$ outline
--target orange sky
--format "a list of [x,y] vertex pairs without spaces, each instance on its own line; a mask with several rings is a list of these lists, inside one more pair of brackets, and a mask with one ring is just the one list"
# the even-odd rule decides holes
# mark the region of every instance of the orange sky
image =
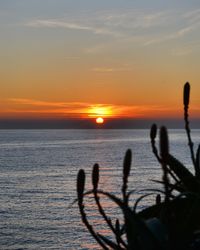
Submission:
[[[191,83],[191,116],[200,118],[200,73],[199,69],[200,61],[200,35],[198,31],[200,27],[200,4],[196,5],[183,0],[181,8],[176,1],[171,1],[167,4],[160,3],[148,5],[148,1],[119,4],[119,1],[113,1],[109,4],[105,0],[99,5],[95,3],[89,5],[87,0],[84,5],[64,3],[59,0],[48,6],[38,1],[22,1],[21,2],[0,4],[1,11],[0,15],[2,40],[0,47],[1,60],[0,65],[0,118],[39,118],[44,117],[59,118],[85,118],[97,116],[125,118],[182,117],[182,87],[187,80]],[[102,108],[101,115],[93,109]]]

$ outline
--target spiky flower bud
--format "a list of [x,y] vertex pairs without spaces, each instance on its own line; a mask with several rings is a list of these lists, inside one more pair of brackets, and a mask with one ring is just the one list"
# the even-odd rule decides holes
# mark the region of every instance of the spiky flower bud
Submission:
[[97,164],[96,163],[93,167],[92,177],[92,181],[94,190],[96,190],[98,186],[99,178],[99,165]]
[[161,127],[160,132],[160,154],[163,161],[166,162],[166,161],[168,157],[169,151],[168,136],[167,130],[166,127],[162,126],[164,127]]
[[157,126],[158,125],[154,124],[151,126],[150,135],[151,140],[155,140],[157,133]]
[[183,95],[184,99],[183,102],[185,107],[188,107],[189,103],[190,91],[190,85],[187,81],[184,86],[184,91]]
[[130,172],[131,164],[132,154],[130,149],[129,148],[126,152],[124,160],[123,175],[123,177],[125,181],[126,182],[128,178]]
[[80,169],[77,176],[77,191],[78,201],[81,205],[82,204],[83,198],[84,189],[85,185],[85,173],[83,169]]

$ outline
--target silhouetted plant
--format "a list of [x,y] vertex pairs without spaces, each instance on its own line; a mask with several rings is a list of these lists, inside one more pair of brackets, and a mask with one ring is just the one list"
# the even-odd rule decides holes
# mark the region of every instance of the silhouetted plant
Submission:
[[[162,180],[157,182],[163,184],[164,190],[157,194],[155,204],[147,207],[138,212],[135,210],[141,200],[150,194],[143,195],[136,200],[133,209],[129,204],[129,199],[132,192],[128,192],[128,179],[130,174],[132,154],[130,149],[128,149],[125,156],[123,166],[122,185],[121,189],[122,199],[108,192],[102,190],[98,188],[99,180],[99,165],[95,164],[93,168],[92,177],[92,182],[93,186],[92,190],[84,192],[85,180],[85,172],[81,169],[78,174],[77,181],[77,189],[78,203],[81,216],[83,222],[92,236],[103,249],[112,249],[123,250],[121,249],[149,250],[164,249],[162,250],[181,249],[200,249],[200,144],[195,155],[189,125],[188,112],[189,106],[190,86],[187,82],[184,86],[183,100],[185,128],[188,140],[188,144],[190,149],[191,158],[194,168],[194,174],[187,169],[184,165],[171,154],[169,149],[168,134],[167,130],[164,126],[160,128],[160,132],[159,139],[160,143],[158,151],[156,144],[157,130],[156,124],[153,124],[150,131],[150,136],[153,153],[160,164],[162,168],[163,175]],[[95,231],[94,227],[90,223],[87,215],[85,211],[84,197],[92,194],[96,203],[99,212],[105,222],[114,236],[114,240]],[[122,211],[124,220],[122,225],[119,219],[113,221],[107,215],[100,201],[100,196],[105,196],[115,203]]]

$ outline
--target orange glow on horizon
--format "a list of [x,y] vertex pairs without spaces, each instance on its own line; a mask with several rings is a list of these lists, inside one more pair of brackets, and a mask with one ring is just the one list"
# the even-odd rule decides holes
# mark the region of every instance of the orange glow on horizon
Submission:
[[[28,99],[12,98],[13,99],[0,100],[1,107],[0,108],[0,118],[29,119],[41,119],[46,118],[55,119],[59,118],[68,119],[95,119],[99,117],[106,118],[127,119],[131,118],[134,119],[163,118],[182,118],[183,114],[183,108],[178,104],[174,103],[170,105],[161,105],[157,104],[151,105],[133,105],[135,104],[125,105],[112,103],[106,104],[97,104],[85,102],[68,102],[44,101],[32,99]],[[195,118],[200,118],[200,110],[197,102],[194,104],[190,105],[190,117]]]
[[89,117],[100,117],[98,116],[105,117],[113,117],[115,115],[112,107],[110,106],[96,105],[98,106],[93,106],[88,109],[87,112]]

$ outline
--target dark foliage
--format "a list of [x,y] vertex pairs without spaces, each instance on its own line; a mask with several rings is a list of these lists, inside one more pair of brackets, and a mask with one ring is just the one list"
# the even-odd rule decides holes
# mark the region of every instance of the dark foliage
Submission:
[[[194,166],[194,174],[187,169],[184,165],[169,152],[168,132],[164,126],[160,128],[160,133],[159,140],[160,144],[158,150],[156,145],[157,129],[156,123],[152,125],[150,135],[152,150],[162,169],[163,175],[162,179],[156,182],[162,183],[164,190],[156,196],[155,204],[149,206],[136,213],[136,207],[141,200],[150,194],[142,195],[135,203],[133,208],[129,206],[129,199],[131,192],[128,192],[128,178],[130,173],[132,156],[130,148],[126,153],[123,166],[122,185],[121,189],[122,199],[108,192],[98,189],[99,177],[99,167],[96,163],[93,168],[92,179],[93,189],[84,193],[85,177],[84,169],[79,171],[77,181],[77,194],[80,213],[84,224],[100,246],[104,249],[116,249],[120,250],[124,249],[143,250],[154,250],[159,249],[163,250],[188,249],[200,249],[200,144],[198,147],[196,154],[195,154],[189,126],[189,116],[188,112],[189,106],[190,86],[187,82],[184,87],[183,99],[185,128],[188,140],[190,151],[191,159]],[[114,241],[106,236],[96,232],[92,225],[90,224],[84,208],[84,196],[92,194],[96,203],[99,212],[102,217],[102,223],[106,223],[114,236]],[[124,220],[122,225],[119,220],[113,221],[107,216],[100,201],[100,196],[105,196],[113,201],[122,211]]]

